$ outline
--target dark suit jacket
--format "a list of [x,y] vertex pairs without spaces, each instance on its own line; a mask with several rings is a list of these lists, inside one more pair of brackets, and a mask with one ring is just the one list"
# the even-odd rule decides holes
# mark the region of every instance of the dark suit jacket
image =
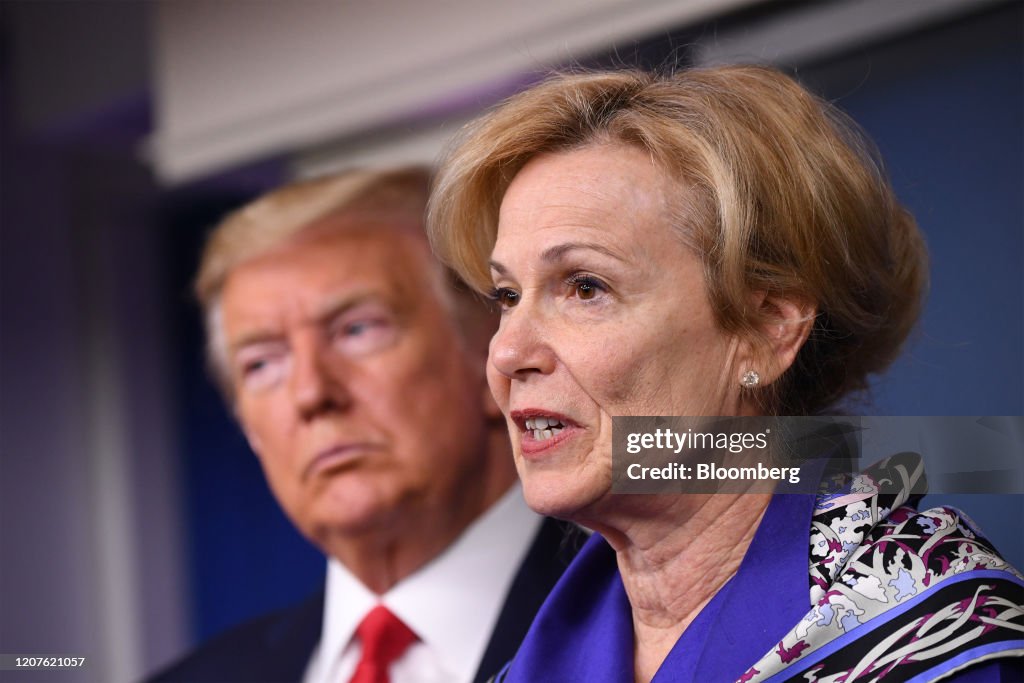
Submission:
[[[183,659],[149,679],[150,683],[298,683],[320,638],[325,595],[322,591],[298,605],[247,622],[214,638]],[[483,683],[496,673],[515,653],[539,607],[578,549],[576,540],[563,524],[549,518],[544,521],[513,581],[473,683]]]

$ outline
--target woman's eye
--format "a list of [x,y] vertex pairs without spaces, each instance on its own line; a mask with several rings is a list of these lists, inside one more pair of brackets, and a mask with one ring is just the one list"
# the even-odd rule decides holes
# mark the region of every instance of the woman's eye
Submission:
[[582,300],[589,300],[594,299],[600,293],[607,291],[607,287],[598,279],[589,275],[576,273],[568,278],[567,283],[573,290],[576,297]]
[[491,293],[490,298],[497,303],[502,309],[506,309],[514,307],[518,304],[520,295],[515,290],[505,287],[497,287]]

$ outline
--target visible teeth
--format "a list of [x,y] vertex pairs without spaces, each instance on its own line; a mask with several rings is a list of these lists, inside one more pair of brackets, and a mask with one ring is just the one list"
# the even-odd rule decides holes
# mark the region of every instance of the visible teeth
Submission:
[[526,429],[532,431],[542,431],[556,428],[560,429],[564,427],[561,422],[554,418],[538,417],[533,417],[525,420]]
[[539,441],[548,439],[556,435],[562,431],[565,427],[553,427],[540,430],[542,429],[533,429],[531,432],[533,439]]

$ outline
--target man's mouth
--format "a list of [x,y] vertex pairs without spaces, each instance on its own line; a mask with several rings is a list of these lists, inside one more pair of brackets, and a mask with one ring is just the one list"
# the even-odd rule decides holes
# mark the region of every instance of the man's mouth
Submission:
[[381,448],[373,443],[357,442],[341,443],[322,449],[307,465],[301,478],[306,479],[312,476],[341,467],[347,467],[357,460],[366,456],[369,452],[378,450]]

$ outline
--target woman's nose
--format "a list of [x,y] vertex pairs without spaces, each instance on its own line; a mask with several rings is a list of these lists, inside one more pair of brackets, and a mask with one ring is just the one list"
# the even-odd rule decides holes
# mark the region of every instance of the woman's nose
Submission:
[[556,358],[551,346],[547,342],[547,324],[543,317],[534,314],[534,310],[521,306],[506,312],[490,344],[489,359],[492,365],[502,374],[511,379],[525,379],[530,373],[549,374],[554,370]]

